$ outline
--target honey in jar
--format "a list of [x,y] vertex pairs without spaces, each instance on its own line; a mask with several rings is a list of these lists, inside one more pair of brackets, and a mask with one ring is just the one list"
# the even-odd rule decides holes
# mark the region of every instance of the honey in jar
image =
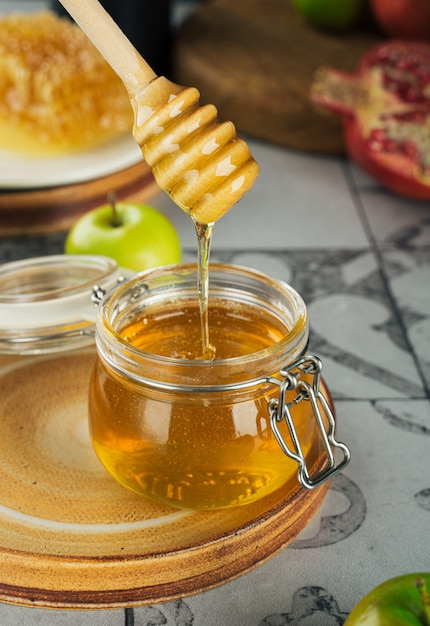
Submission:
[[270,418],[278,402],[283,368],[303,356],[308,340],[308,324],[306,308],[300,296],[288,285],[244,268],[213,264],[210,272],[209,313],[208,320],[213,359],[201,357],[201,331],[195,267],[187,265],[156,269],[137,276],[108,294],[98,311],[96,338],[99,357],[92,376],[89,395],[90,432],[97,455],[116,480],[133,491],[158,502],[183,508],[206,509],[229,507],[250,503],[279,489],[294,490],[298,485],[297,461],[285,452],[285,446],[299,451],[310,469],[320,464],[323,447],[311,403],[298,401],[295,391],[287,391],[282,401],[291,405],[294,433],[282,419],[273,431]]

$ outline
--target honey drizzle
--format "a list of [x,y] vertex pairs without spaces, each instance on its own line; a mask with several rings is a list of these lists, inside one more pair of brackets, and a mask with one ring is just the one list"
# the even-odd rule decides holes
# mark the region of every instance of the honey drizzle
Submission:
[[205,359],[211,359],[215,358],[215,347],[210,344],[208,315],[209,311],[209,264],[210,250],[214,223],[208,224],[204,224],[194,221],[197,235],[197,270],[198,296],[200,313],[202,344],[202,357]]

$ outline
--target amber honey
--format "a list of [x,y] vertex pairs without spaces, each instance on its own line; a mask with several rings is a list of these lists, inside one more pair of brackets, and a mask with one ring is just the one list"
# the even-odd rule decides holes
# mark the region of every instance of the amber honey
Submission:
[[[302,319],[299,331],[267,306],[242,297],[240,291],[226,297],[209,298],[208,319],[210,340],[215,352],[214,360],[202,360],[199,299],[175,297],[161,303],[157,298],[148,306],[125,312],[115,332],[118,362],[106,353],[107,359],[100,358],[93,373],[90,392],[90,428],[95,449],[100,459],[115,479],[131,490],[162,503],[188,508],[215,508],[235,506],[252,502],[280,488],[291,489],[297,485],[297,463],[284,454],[271,431],[269,420],[269,401],[278,395],[278,387],[259,375],[265,371],[269,377],[277,374],[279,360],[289,361],[289,353],[280,354],[291,335],[296,338],[306,334],[306,325]],[[303,450],[312,463],[317,458],[319,447],[309,403],[304,402],[294,407],[294,417]],[[111,312],[121,309],[112,305]]]

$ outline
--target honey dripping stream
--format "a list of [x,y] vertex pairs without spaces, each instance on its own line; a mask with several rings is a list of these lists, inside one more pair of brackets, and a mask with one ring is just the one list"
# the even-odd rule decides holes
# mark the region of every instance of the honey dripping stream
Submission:
[[209,330],[209,322],[208,318],[209,312],[209,264],[210,250],[214,223],[208,224],[203,224],[198,222],[194,222],[197,235],[197,272],[198,294],[201,327],[202,349],[202,358],[207,359],[215,359],[216,348],[210,343]]

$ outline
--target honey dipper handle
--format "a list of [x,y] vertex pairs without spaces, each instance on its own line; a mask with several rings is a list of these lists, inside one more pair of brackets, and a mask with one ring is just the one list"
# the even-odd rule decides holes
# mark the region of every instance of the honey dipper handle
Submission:
[[149,65],[141,56],[116,23],[97,0],[59,0],[62,5],[103,56],[125,85],[130,95],[135,95],[142,88],[158,77]]

